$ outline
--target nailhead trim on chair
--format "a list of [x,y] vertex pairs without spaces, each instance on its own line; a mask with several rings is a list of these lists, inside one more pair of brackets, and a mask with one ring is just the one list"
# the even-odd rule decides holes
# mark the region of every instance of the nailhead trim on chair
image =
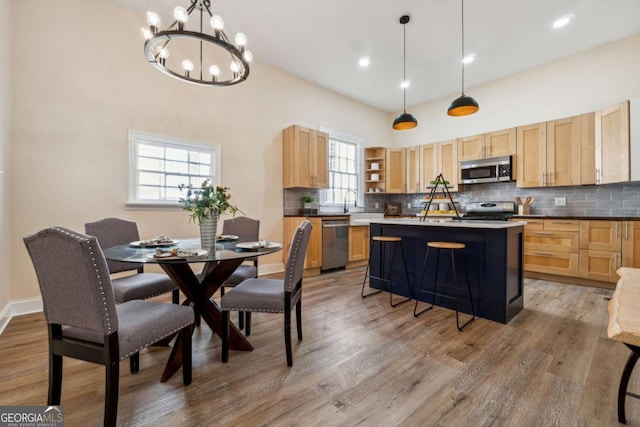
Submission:
[[189,322],[178,328],[158,338],[154,339],[154,341],[148,343],[143,345],[132,351],[127,354],[120,357],[120,360],[123,360],[129,357],[134,354],[138,353],[142,350],[150,346],[156,342],[161,340],[168,336],[169,336],[179,331],[192,324],[194,322]]
[[[108,310],[105,297],[104,286],[102,278],[99,273],[93,247],[89,245],[89,253],[91,257],[96,274],[96,278],[98,282],[100,292],[102,296],[103,303],[103,307],[105,312],[105,319],[107,323],[107,330],[105,335],[108,335],[112,333],[112,329],[111,320],[109,315],[107,311]],[[73,238],[77,241],[83,243],[89,243],[90,241],[82,236],[71,232],[66,229],[58,227],[52,227],[52,229],[56,230]]]

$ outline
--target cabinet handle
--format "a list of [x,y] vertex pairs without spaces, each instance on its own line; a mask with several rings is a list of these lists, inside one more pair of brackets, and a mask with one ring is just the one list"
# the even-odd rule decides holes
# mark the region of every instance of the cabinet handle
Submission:
[[485,146],[486,157],[490,157],[491,155],[491,146],[489,145],[490,146]]
[[596,184],[599,184],[600,182],[600,169],[598,168],[596,168]]
[[628,239],[629,238],[628,231],[629,222],[627,221],[625,221],[625,239]]
[[620,238],[619,231],[619,222],[616,222],[615,225],[616,235],[616,239]]
[[534,234],[539,235],[545,235],[550,236],[554,234],[555,233],[550,232],[538,231],[539,232],[535,232]]
[[568,221],[552,221],[552,224],[572,224],[572,222]]
[[546,174],[544,171],[542,174],[542,185],[545,186],[546,186]]
[[550,253],[538,252],[532,252],[536,255],[551,257],[554,255]]
[[618,258],[619,254],[617,253],[615,253],[615,259],[614,261],[616,270],[619,267],[618,262]]

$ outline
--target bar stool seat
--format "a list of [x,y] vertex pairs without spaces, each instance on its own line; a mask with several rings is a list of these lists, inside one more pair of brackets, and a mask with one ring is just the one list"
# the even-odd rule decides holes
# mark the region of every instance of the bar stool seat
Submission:
[[[473,320],[475,320],[475,312],[468,274],[464,255],[465,243],[453,242],[433,241],[435,242],[427,242],[427,252],[424,260],[420,282],[417,289],[416,302],[414,308],[414,316],[417,317],[424,312],[433,308],[436,297],[451,299],[453,300],[456,314],[456,321],[457,329],[460,331]],[[453,284],[438,283],[439,259],[441,250],[449,250],[451,254],[451,270],[453,277]],[[430,249],[436,250],[436,260],[433,284],[432,290],[423,289],[424,278],[429,258]],[[458,297],[464,297],[470,300],[472,317],[461,326],[459,321],[458,302]],[[458,286],[456,274],[455,255],[455,251],[459,252],[462,259],[463,270],[465,275],[466,289]],[[432,295],[432,301],[431,306],[418,312],[419,296],[422,293]],[[453,295],[437,292],[437,287],[453,290]],[[460,295],[459,292],[466,292],[466,295]]]
[[[391,279],[392,269],[394,259],[396,252],[395,248],[399,245],[405,274],[410,294],[411,295],[411,286],[401,237],[395,236],[375,236],[371,238],[371,254],[377,245],[380,252],[380,276],[369,275],[371,260],[370,256],[362,286],[361,297],[364,298],[382,292],[388,283],[389,301],[391,306],[394,307],[400,304],[412,300],[411,296],[395,303],[393,301],[393,283]],[[368,277],[371,284],[371,279],[382,281],[383,285],[382,289],[366,294],[364,292],[367,279]],[[388,245],[393,245],[394,250],[388,267],[386,264],[386,254]],[[387,266],[390,271],[386,274]]]

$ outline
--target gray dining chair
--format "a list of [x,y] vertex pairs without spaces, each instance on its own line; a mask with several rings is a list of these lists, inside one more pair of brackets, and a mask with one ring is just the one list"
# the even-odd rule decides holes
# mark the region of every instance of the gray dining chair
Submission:
[[302,340],[302,280],[304,268],[304,261],[312,227],[311,222],[307,220],[300,224],[293,235],[289,251],[285,273],[284,280],[251,278],[244,281],[236,286],[221,298],[222,320],[222,362],[227,363],[229,354],[229,311],[284,313],[284,331],[287,365],[292,366],[293,362],[291,340],[291,312],[295,305],[296,313],[296,321],[298,340]]
[[116,305],[107,264],[96,238],[59,227],[51,227],[23,239],[33,263],[41,292],[48,331],[49,355],[49,370],[48,405],[60,405],[63,374],[63,356],[105,365],[105,381],[104,426],[115,426],[117,418],[119,375],[119,362],[158,341],[179,332],[182,340],[183,383],[188,386],[192,381],[191,336],[194,319],[193,309],[187,306],[151,301],[133,300]]
[[[259,241],[259,233],[260,221],[247,217],[237,217],[239,218],[228,219],[223,222],[222,235],[236,235],[245,241]],[[258,277],[258,257],[253,257],[246,260],[254,265],[248,265],[244,264],[240,265],[222,285],[220,290],[223,297],[225,293],[225,288],[232,288],[245,280]],[[245,331],[245,335],[249,336],[251,332],[251,312],[239,312],[238,328]]]

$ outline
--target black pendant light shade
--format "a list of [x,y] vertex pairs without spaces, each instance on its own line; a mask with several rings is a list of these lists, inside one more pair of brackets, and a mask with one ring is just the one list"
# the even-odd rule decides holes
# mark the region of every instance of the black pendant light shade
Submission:
[[479,109],[479,105],[475,99],[463,93],[460,97],[456,98],[450,105],[448,109],[447,114],[451,116],[464,116],[476,113]]
[[396,118],[393,123],[393,129],[398,130],[405,130],[410,129],[416,127],[418,123],[416,118],[411,114],[405,111],[398,116]]
[[464,0],[461,0],[462,6],[461,11],[462,45],[462,89],[461,96],[455,99],[450,105],[447,112],[448,116],[464,116],[476,113],[479,109],[479,104],[475,99],[469,96],[465,95],[464,90],[464,18]]
[[[414,128],[418,125],[417,119],[411,114],[406,112],[406,86],[403,85],[403,113],[397,116],[393,123],[393,129],[398,130],[406,130]],[[406,82],[406,24],[410,21],[410,17],[407,15],[403,15],[399,21],[403,26],[404,40],[403,49],[403,83]]]

